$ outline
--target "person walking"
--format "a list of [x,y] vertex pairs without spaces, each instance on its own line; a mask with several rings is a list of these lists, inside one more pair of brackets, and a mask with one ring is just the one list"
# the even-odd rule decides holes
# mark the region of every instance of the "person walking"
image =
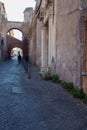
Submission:
[[22,57],[21,56],[19,51],[18,54],[18,62],[20,65]]

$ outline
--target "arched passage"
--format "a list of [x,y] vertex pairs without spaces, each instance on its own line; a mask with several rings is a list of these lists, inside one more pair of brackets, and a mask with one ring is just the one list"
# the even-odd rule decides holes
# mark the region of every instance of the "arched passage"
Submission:
[[23,54],[24,57],[24,51],[23,44],[16,43],[14,44],[9,45],[8,50],[8,58],[11,58],[11,51],[15,48],[20,48],[22,50]]
[[8,50],[9,46],[8,48],[7,34],[10,30],[15,29],[19,30],[23,35],[22,39],[23,43],[24,51],[24,55],[27,55],[28,53],[28,40],[27,40],[29,33],[30,28],[30,24],[29,23],[21,22],[11,21],[7,21],[7,22],[2,24],[2,28],[3,28],[1,32],[1,35],[4,39],[4,43],[5,43],[3,47],[4,52],[3,53],[3,57],[4,59],[8,57]]
[[[27,41],[24,37],[24,36],[23,32],[19,29],[15,28],[12,28],[8,30],[7,33],[7,38],[6,36],[7,42],[7,58],[11,58],[10,51],[11,53],[11,51],[14,47],[18,47],[22,49],[23,50],[23,54],[24,56],[27,55],[28,49],[29,48],[25,46],[27,46],[27,42],[25,41]],[[21,32],[22,39],[20,40],[14,37],[14,30],[19,30],[17,31]]]
[[[9,29],[7,33],[7,38],[6,36],[7,40],[7,57],[8,59],[11,58],[11,50],[16,47],[20,48],[23,52],[23,55],[25,55],[25,53],[26,49],[25,51],[24,39],[23,32],[22,34],[21,30],[14,28],[10,28],[12,29]],[[21,31],[22,40],[20,40],[14,37],[14,29],[19,31],[20,33]]]
[[[22,37],[22,41],[25,39],[24,34],[24,33],[21,29],[15,27],[11,28],[5,33],[11,35],[12,30],[14,34],[15,29],[16,30],[20,32],[21,32]],[[6,36],[7,36],[7,35],[6,34]],[[14,35],[14,37],[15,37],[15,36]]]
[[13,60],[18,60],[18,55],[20,52],[21,57],[23,57],[23,50],[21,49],[22,48],[16,47],[12,49],[10,53],[12,61]]
[[2,32],[6,34],[9,30],[13,29],[17,29],[23,33],[24,39],[26,38],[29,33],[30,28],[30,24],[28,23],[22,22],[8,21],[7,20],[6,28],[2,27],[4,28],[4,32]]

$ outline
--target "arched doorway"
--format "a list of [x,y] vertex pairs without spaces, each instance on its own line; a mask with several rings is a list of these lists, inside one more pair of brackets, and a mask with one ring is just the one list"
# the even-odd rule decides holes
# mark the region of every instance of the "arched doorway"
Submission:
[[18,53],[20,52],[21,57],[23,57],[23,50],[22,49],[18,47],[15,47],[11,50],[10,55],[12,60],[17,60],[18,58]]
[[22,32],[23,31],[17,28],[12,28],[8,30],[7,33],[7,37],[8,35],[22,41],[24,40],[24,33]]
[[22,56],[24,56],[24,51],[23,44],[15,43],[10,45],[9,44],[8,53],[8,58],[11,59],[11,55],[13,51],[14,53],[14,47],[16,51],[19,50],[21,52],[20,50],[22,50]]
[[16,48],[16,52],[17,51],[19,47],[23,52],[23,56],[25,53],[25,49],[24,40],[24,36],[22,32],[18,29],[13,28],[11,29],[7,32],[7,58],[10,59],[11,57],[11,50],[14,48]]

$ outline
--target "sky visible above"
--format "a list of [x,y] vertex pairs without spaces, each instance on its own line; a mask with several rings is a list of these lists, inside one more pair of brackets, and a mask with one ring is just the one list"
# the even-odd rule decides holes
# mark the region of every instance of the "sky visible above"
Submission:
[[11,21],[23,21],[24,20],[23,11],[24,11],[26,7],[33,7],[34,9],[35,5],[35,0],[0,0],[0,1],[4,3],[7,16],[8,20]]
[[[24,18],[24,14],[23,13],[25,9],[25,8],[29,7],[33,7],[34,9],[35,5],[35,0],[0,0],[0,2],[3,2],[5,7],[6,12],[8,21],[16,21],[23,22]],[[14,37],[20,39],[18,40],[22,40],[22,33],[20,31],[16,30],[14,30]]]

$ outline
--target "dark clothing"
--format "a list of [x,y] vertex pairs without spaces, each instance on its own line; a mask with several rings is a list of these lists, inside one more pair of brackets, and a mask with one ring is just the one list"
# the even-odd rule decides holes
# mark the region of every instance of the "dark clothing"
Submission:
[[18,55],[18,61],[20,64],[22,57],[21,59],[21,55]]
[[29,56],[27,54],[25,57],[25,61],[28,62],[29,60]]

